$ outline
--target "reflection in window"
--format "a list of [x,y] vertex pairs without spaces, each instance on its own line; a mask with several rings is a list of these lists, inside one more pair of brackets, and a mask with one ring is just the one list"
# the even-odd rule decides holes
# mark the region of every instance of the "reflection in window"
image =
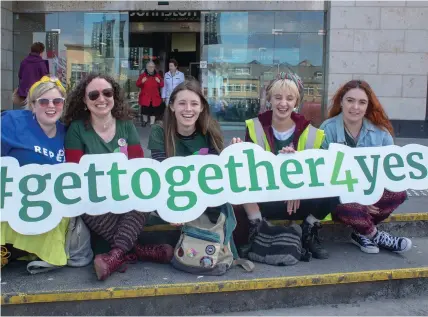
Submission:
[[314,96],[314,87],[305,87],[304,90],[305,94],[310,97],[310,96]]
[[111,75],[126,88],[128,73],[128,14],[116,12],[106,13],[62,12],[41,14],[34,13],[16,15],[14,29],[19,32],[15,36],[15,71],[18,72],[20,62],[28,53],[29,48],[33,42],[39,41],[45,44],[46,49],[43,58],[48,60],[50,73],[58,77],[65,87],[69,90],[90,71],[102,72]]
[[[246,119],[253,117],[267,109],[266,98],[266,88],[269,83],[280,72],[295,72],[304,80],[305,90],[300,108],[301,112],[316,125],[321,121],[322,92],[321,88],[324,84],[323,74],[324,70],[323,59],[324,37],[318,33],[324,29],[324,12],[274,12],[264,11],[262,12],[234,12],[206,13],[202,28],[205,32],[201,36],[203,46],[201,60],[207,61],[208,65],[207,69],[202,69],[202,83],[208,99],[218,93],[217,97],[229,105],[219,120],[242,122]],[[216,19],[207,18],[214,14]]]

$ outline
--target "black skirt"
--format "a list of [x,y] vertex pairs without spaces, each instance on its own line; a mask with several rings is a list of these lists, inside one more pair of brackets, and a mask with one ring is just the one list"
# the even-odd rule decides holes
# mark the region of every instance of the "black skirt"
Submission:
[[162,117],[165,110],[165,104],[162,102],[159,106],[155,107],[150,104],[150,106],[140,106],[141,108],[141,114],[144,115],[149,116]]

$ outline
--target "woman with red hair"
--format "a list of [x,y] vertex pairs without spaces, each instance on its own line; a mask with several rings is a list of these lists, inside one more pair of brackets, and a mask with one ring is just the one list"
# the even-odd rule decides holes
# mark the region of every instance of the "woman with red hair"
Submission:
[[[338,143],[353,147],[377,147],[393,145],[393,128],[381,104],[372,89],[367,82],[359,80],[351,80],[338,90],[333,98],[332,105],[328,115],[328,119],[319,128],[325,132],[325,137],[323,148],[328,149],[330,143]],[[399,253],[411,250],[412,243],[410,239],[403,237],[396,237],[384,231],[378,230],[376,225],[387,218],[400,205],[407,199],[406,192],[391,192],[385,189],[382,197],[378,202],[370,206],[361,205],[357,203],[343,204],[339,205],[333,215],[334,219],[351,226],[354,230],[351,236],[352,243],[360,247],[361,251],[368,253],[378,253],[380,248]]]

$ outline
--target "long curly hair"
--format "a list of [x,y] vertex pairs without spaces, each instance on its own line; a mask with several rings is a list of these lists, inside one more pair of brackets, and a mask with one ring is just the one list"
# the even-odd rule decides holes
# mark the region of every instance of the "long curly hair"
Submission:
[[174,113],[171,109],[171,106],[174,102],[179,92],[187,90],[194,92],[199,96],[203,109],[198,118],[196,124],[196,129],[204,135],[208,135],[212,147],[219,153],[224,149],[224,141],[220,126],[216,120],[214,120],[210,114],[210,108],[208,103],[203,94],[199,84],[196,80],[186,80],[177,86],[171,94],[169,104],[166,110],[163,125],[165,133],[165,148],[167,157],[175,156],[176,147],[175,142],[177,131],[177,120]]
[[385,111],[370,85],[366,81],[358,80],[351,80],[342,86],[335,94],[332,100],[332,105],[330,109],[328,115],[328,119],[336,116],[342,112],[341,103],[345,95],[349,90],[357,88],[364,90],[368,97],[368,105],[365,117],[378,127],[387,130],[392,136],[394,133],[393,127]]
[[68,126],[73,120],[83,120],[87,124],[90,118],[90,111],[86,109],[86,105],[83,101],[86,94],[86,89],[90,82],[97,78],[103,79],[110,83],[113,89],[114,106],[111,111],[113,117],[119,120],[132,120],[135,114],[126,101],[124,91],[114,79],[110,76],[98,73],[90,73],[78,83],[68,96],[66,102],[65,113],[63,119],[65,125]]

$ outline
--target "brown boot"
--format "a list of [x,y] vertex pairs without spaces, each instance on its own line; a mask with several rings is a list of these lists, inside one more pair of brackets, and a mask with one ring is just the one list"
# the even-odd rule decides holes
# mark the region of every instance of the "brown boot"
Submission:
[[99,280],[104,280],[108,277],[114,272],[119,270],[123,264],[131,262],[136,260],[135,255],[133,259],[131,255],[125,255],[124,251],[118,248],[114,248],[109,252],[104,254],[100,254],[95,257],[94,264],[96,274]]
[[170,245],[166,244],[152,245],[143,245],[143,246],[136,244],[134,251],[140,261],[147,261],[159,263],[168,263],[173,259],[174,248]]

